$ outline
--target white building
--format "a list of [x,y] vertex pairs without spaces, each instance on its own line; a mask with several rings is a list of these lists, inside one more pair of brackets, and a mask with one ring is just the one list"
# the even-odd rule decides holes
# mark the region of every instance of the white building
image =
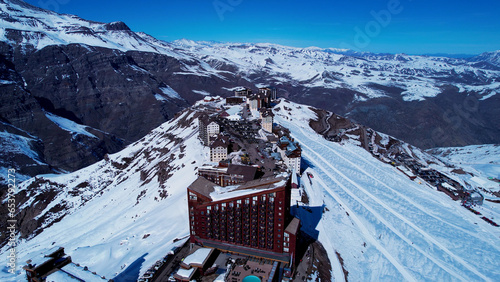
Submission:
[[262,128],[268,132],[272,132],[273,128],[273,119],[274,115],[270,109],[264,109],[260,111],[260,116]]
[[214,121],[213,121],[207,125],[207,134],[210,138],[211,137],[220,133],[220,128],[219,124],[218,124]]
[[228,153],[229,142],[228,138],[222,136],[218,136],[210,145],[210,161],[213,162],[219,162],[224,160],[227,159]]
[[199,117],[199,132],[200,138],[204,144],[204,145],[208,146],[210,143],[210,138],[215,136],[220,133],[220,128],[219,124],[212,119],[206,115],[204,115]]

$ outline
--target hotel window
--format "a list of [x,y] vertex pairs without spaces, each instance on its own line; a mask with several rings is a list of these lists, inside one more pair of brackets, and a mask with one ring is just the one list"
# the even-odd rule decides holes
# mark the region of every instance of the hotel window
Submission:
[[192,200],[197,200],[197,198],[196,194],[195,194],[191,192],[189,192],[189,199]]

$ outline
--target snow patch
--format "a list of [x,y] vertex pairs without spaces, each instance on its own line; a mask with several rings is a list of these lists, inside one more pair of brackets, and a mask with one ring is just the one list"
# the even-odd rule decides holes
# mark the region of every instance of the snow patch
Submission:
[[182,97],[174,90],[169,86],[164,87],[159,88],[162,92],[162,93],[173,99],[177,99],[182,100]]
[[89,137],[98,139],[99,138],[90,133],[86,130],[87,126],[81,125],[68,119],[46,112],[45,114],[47,118],[60,127],[60,128],[73,134],[78,134],[85,135]]
[[202,90],[192,90],[192,92],[193,92],[200,95],[206,96],[210,96],[211,94],[209,92]]

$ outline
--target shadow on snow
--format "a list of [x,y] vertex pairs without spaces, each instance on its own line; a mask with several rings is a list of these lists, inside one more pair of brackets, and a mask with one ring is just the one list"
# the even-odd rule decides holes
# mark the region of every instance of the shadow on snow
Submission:
[[114,282],[124,282],[137,281],[139,277],[141,267],[145,260],[144,257],[149,254],[147,253],[146,253],[137,259],[129,266],[123,271],[114,278]]

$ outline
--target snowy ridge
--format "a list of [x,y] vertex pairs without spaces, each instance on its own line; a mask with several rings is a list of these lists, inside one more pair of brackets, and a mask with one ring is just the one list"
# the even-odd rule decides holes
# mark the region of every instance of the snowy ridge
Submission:
[[96,136],[90,133],[86,130],[87,126],[81,125],[74,122],[65,118],[49,113],[45,113],[46,117],[59,126],[60,128],[73,134],[80,134],[85,135],[92,138],[97,138]]
[[[142,273],[158,259],[166,255],[174,245],[172,239],[183,237],[188,233],[186,195],[185,189],[195,178],[195,168],[205,156],[204,150],[198,139],[195,111],[185,111],[175,119],[164,124],[136,143],[100,162],[74,173],[56,176],[41,176],[27,181],[20,185],[17,197],[20,209],[30,210],[30,207],[42,208],[34,218],[39,222],[38,227],[28,239],[22,239],[17,249],[19,254],[19,262],[23,262],[30,258],[41,258],[54,242],[58,245],[63,246],[74,261],[86,266],[109,279],[114,277],[139,258],[145,258],[142,268]],[[49,201],[45,206],[41,205],[47,197]],[[3,271],[0,276],[10,277]]]
[[38,141],[37,139],[31,137],[27,137],[4,131],[0,131],[0,148],[2,148],[0,155],[1,162],[0,163],[0,183],[5,185],[6,188],[8,184],[7,178],[9,174],[9,169],[13,169],[16,171],[15,176],[18,183],[29,179],[30,176],[22,174],[17,167],[13,166],[9,161],[10,159],[24,157],[32,161],[31,166],[42,165],[46,165],[39,154],[33,149],[32,145]]
[[[106,23],[100,23],[85,20],[73,15],[59,14],[50,11],[37,8],[22,2],[6,1],[0,4],[0,10],[3,14],[0,18],[0,26],[3,32],[0,35],[0,40],[13,44],[17,44],[28,47],[31,46],[37,49],[41,49],[46,46],[55,45],[77,43],[93,46],[103,47],[125,51],[133,50],[162,53],[174,56],[179,55],[174,52],[165,44],[159,44],[151,39],[145,40],[146,35],[142,34],[139,35],[133,32],[122,22]],[[21,38],[15,37],[21,34]]]
[[494,65],[498,67],[500,67],[500,50],[496,50],[498,51],[488,52],[486,52],[475,57],[471,58],[471,61],[480,62],[482,61],[487,62]]
[[[442,88],[450,84],[462,90],[477,92],[486,99],[500,93],[498,82],[500,75],[498,52],[487,53],[470,60],[439,57],[362,53],[342,49],[309,47],[304,49],[267,43],[222,43],[202,41],[198,42],[185,39],[169,42],[162,41],[142,32],[133,32],[123,22],[101,23],[85,20],[76,16],[59,14],[37,8],[19,1],[10,0],[0,4],[0,40],[21,48],[39,50],[49,45],[74,44],[102,47],[124,51],[138,51],[159,53],[181,60],[183,65],[177,75],[214,76],[227,81],[234,76],[239,76],[256,85],[274,85],[287,84],[309,88],[340,89],[348,89],[355,92],[355,101],[360,101],[389,96],[388,91],[400,94],[404,101],[420,101],[437,96],[442,92]],[[481,90],[488,88],[487,94]],[[486,62],[487,66],[478,62]]]
[[[214,75],[223,79],[226,72],[217,70],[206,63],[191,56],[181,53],[168,43],[157,39],[143,32],[132,32],[124,22],[102,23],[85,20],[73,15],[59,14],[32,6],[23,2],[6,0],[4,4],[0,2],[0,41],[6,42],[14,46],[21,46],[25,51],[29,49],[40,50],[47,46],[54,45],[81,44],[85,46],[101,47],[123,51],[137,51],[158,53],[179,59],[185,62],[184,72],[178,74],[208,76]],[[135,69],[139,71],[146,71],[141,69]]]

